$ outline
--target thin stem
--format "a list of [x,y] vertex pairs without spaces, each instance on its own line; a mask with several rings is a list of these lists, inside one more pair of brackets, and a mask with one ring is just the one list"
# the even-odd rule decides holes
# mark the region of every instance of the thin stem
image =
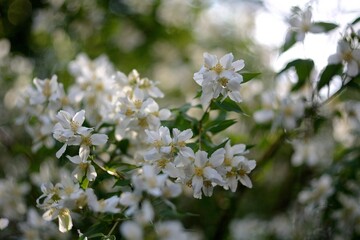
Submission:
[[204,112],[198,124],[199,136],[199,150],[201,150],[202,146],[201,148],[202,144],[202,138],[203,122],[207,113],[210,111],[210,105],[212,104],[209,104],[209,105]]
[[107,235],[108,238],[113,232],[117,226],[119,224],[120,220],[117,220]]

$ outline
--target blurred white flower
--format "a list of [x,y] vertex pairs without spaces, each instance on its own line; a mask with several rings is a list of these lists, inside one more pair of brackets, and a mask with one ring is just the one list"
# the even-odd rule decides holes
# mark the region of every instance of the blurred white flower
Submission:
[[360,49],[357,48],[355,49],[350,46],[350,43],[343,39],[338,42],[338,44],[337,49],[335,54],[329,56],[328,60],[329,64],[337,64],[342,63],[346,64],[346,74],[352,77],[356,76],[359,72],[360,58]]
[[0,218],[0,230],[1,230],[5,229],[8,225],[9,224],[9,220],[6,218]]
[[289,38],[289,33],[290,35],[292,31],[296,33],[296,40],[299,41],[303,41],[305,38],[306,33],[310,32],[313,33],[319,33],[324,31],[322,27],[313,24],[312,19],[312,11],[311,7],[307,7],[304,11],[299,8],[294,6],[292,14],[289,20],[290,28],[288,33],[287,38]]
[[141,226],[137,223],[134,221],[126,221],[122,223],[120,227],[120,231],[123,237],[128,240],[142,240],[143,238],[143,230]]

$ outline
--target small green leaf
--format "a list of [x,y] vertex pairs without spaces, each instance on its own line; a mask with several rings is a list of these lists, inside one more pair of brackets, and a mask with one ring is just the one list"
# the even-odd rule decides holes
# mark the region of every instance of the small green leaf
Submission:
[[85,175],[83,179],[82,180],[82,181],[80,185],[82,189],[87,189],[88,185],[89,185],[89,181],[86,177]]
[[285,41],[284,45],[281,47],[280,52],[283,53],[287,51],[289,49],[297,42],[296,37],[296,32],[292,32],[294,31],[291,32],[287,34],[291,34],[290,35]]
[[231,119],[227,120],[221,121],[213,121],[208,123],[210,124],[205,125],[204,128],[205,130],[210,132],[214,134],[222,131],[226,129],[236,123],[238,121]]
[[221,102],[220,100],[216,100],[211,103],[211,109],[219,109],[227,111],[231,111],[239,113],[243,113],[242,109],[240,108],[238,104],[230,99],[225,99],[225,100]]
[[317,89],[319,90],[326,85],[328,85],[333,77],[336,75],[340,75],[342,72],[342,64],[329,64],[331,65],[327,65],[323,71],[320,76],[320,79],[317,85]]
[[356,18],[351,24],[351,25],[355,25],[356,23],[360,22],[360,17]]
[[338,27],[338,25],[333,23],[323,22],[314,22],[313,25],[316,26],[321,27],[323,30],[324,31],[320,33],[328,32]]
[[241,83],[245,83],[256,77],[260,75],[262,73],[241,73],[241,74],[243,77],[243,82]]

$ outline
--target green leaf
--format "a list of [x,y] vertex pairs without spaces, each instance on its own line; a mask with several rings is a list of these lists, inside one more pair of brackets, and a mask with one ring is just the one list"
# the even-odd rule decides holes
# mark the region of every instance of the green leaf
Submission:
[[298,90],[299,89],[304,86],[304,85],[309,78],[314,67],[314,63],[313,60],[309,59],[297,59],[295,60],[290,62],[276,75],[278,75],[294,67],[298,77],[298,82],[292,87],[292,91]]
[[116,181],[113,186],[122,186],[120,187],[125,186],[129,186],[131,182],[131,180],[129,179],[120,179]]
[[262,73],[241,73],[241,74],[243,77],[243,82],[241,83],[245,83],[256,77],[260,75]]
[[342,64],[329,64],[331,65],[327,65],[320,75],[320,79],[317,85],[317,90],[319,90],[326,85],[328,85],[333,77],[336,75],[340,75],[342,72]]
[[210,124],[205,125],[204,128],[205,130],[210,132],[214,134],[226,129],[236,123],[237,121],[233,119],[228,119],[230,120],[218,121],[213,121],[208,123]]
[[120,141],[117,144],[118,148],[120,149],[122,153],[126,154],[130,143],[128,139],[124,139]]
[[221,102],[220,100],[216,100],[211,103],[211,109],[219,109],[227,111],[230,111],[238,113],[243,113],[242,109],[240,108],[238,104],[230,99],[225,99],[225,100]]
[[85,175],[83,179],[82,180],[82,181],[80,185],[82,189],[87,189],[89,182],[89,181],[86,177]]
[[351,24],[351,25],[355,25],[356,23],[360,22],[360,17],[356,18]]
[[210,155],[217,150],[221,148],[225,147],[226,143],[230,140],[228,139],[225,140],[225,141],[218,145],[214,147],[210,150],[208,152],[209,156]]
[[324,31],[320,33],[328,32],[338,27],[338,25],[333,23],[323,22],[314,22],[313,25],[316,26],[321,27]]
[[287,37],[283,46],[281,47],[280,52],[283,53],[287,51],[289,49],[297,42],[296,37],[296,32],[292,32],[294,31],[291,32],[287,34],[290,34],[290,37]]

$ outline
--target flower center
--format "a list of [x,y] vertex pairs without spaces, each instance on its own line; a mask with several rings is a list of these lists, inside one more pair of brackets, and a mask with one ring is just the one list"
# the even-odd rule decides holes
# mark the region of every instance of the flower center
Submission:
[[75,121],[71,120],[70,123],[71,130],[75,133],[76,132],[77,132],[79,125],[79,123]]
[[352,52],[350,51],[346,52],[342,55],[342,57],[345,62],[349,62],[353,59]]
[[223,66],[219,63],[218,63],[212,68],[210,69],[214,71],[217,73],[218,74],[219,74],[224,70]]
[[85,136],[87,137],[83,137],[82,140],[82,144],[86,145],[87,146],[91,146],[92,144],[92,142],[90,136]]
[[144,128],[148,127],[148,123],[146,118],[139,118],[138,121],[138,125]]
[[196,176],[202,176],[203,174],[203,169],[201,168],[195,167],[195,170],[194,171]]
[[163,169],[167,166],[165,165],[170,161],[168,159],[162,158],[164,159],[160,159],[157,163],[158,166],[162,169]]
[[226,88],[229,80],[227,78],[223,77],[218,80],[218,81],[220,85],[224,88]]
[[44,86],[43,91],[42,90],[44,96],[48,98],[49,97],[51,96],[51,90],[50,81],[47,79],[45,82]]

